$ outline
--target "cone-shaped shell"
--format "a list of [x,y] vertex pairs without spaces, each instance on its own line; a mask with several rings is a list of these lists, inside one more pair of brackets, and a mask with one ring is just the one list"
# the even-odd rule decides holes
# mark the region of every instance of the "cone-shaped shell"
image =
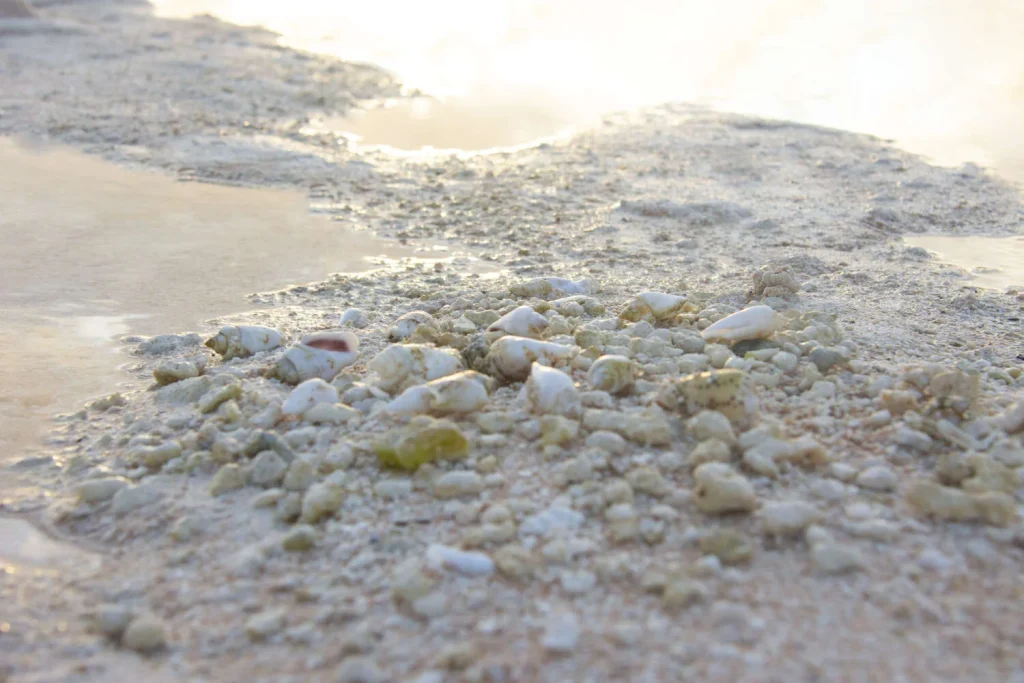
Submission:
[[238,357],[247,357],[259,352],[271,350],[280,346],[282,339],[281,335],[278,331],[268,327],[249,325],[225,326],[215,335],[206,341],[205,345],[222,356],[225,361]]
[[702,331],[702,337],[707,341],[724,342],[733,343],[746,340],[765,338],[770,336],[780,329],[783,321],[782,317],[770,307],[765,305],[756,305],[727,316]]
[[272,374],[285,383],[297,384],[313,378],[318,378],[329,381],[335,377],[341,369],[355,362],[358,357],[358,339],[354,333],[347,331],[342,332],[322,332],[303,337],[300,343],[288,349],[274,367]]
[[524,305],[517,308],[503,316],[487,328],[488,334],[503,333],[508,335],[532,338],[540,338],[541,334],[549,325],[548,319],[537,313],[529,306]]
[[587,374],[588,380],[594,389],[606,391],[613,394],[624,393],[632,387],[635,379],[636,365],[631,359],[620,355],[604,355],[597,359],[590,368]]
[[685,297],[659,292],[644,292],[631,301],[619,316],[623,320],[631,322],[647,321],[652,323],[670,320],[682,311],[687,301]]
[[432,413],[440,415],[470,413],[480,409],[486,405],[489,394],[495,383],[493,379],[475,371],[465,371],[406,389],[388,405],[388,412],[395,414],[419,414]]
[[377,386],[389,392],[400,391],[410,386],[449,375],[464,369],[462,358],[456,352],[424,345],[412,344],[391,345],[372,359],[368,365],[369,369],[378,375]]
[[575,348],[554,343],[515,336],[506,336],[494,342],[488,355],[492,371],[500,377],[510,381],[523,381],[529,376],[532,364],[537,361],[550,365],[571,359]]

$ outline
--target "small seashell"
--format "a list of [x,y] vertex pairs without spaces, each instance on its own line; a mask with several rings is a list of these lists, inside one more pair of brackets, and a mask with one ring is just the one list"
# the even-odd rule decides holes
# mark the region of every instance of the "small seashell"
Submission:
[[355,334],[349,331],[342,332],[325,332],[308,335],[297,344],[286,351],[273,368],[271,375],[286,383],[298,384],[314,377],[329,381],[343,368],[354,363],[358,356],[358,339]]
[[783,321],[782,317],[767,305],[755,305],[727,316],[703,330],[702,337],[707,341],[720,341],[732,343],[745,340],[765,338],[770,336],[780,329]]
[[523,337],[540,338],[541,334],[549,325],[548,319],[536,312],[529,306],[524,305],[517,308],[503,316],[487,328],[487,333],[495,333]]
[[418,344],[391,345],[373,358],[368,365],[369,369],[378,375],[377,386],[389,392],[400,391],[410,386],[449,375],[464,369],[462,359],[456,352]]
[[473,371],[465,371],[423,384],[409,387],[388,405],[388,412],[395,414],[421,414],[430,412],[439,414],[470,413],[480,409],[487,403],[489,394],[494,385],[494,379]]
[[662,321],[670,320],[682,311],[687,301],[685,297],[659,292],[644,292],[631,301],[618,317],[623,320],[631,322],[647,321],[652,323]]
[[571,377],[562,371],[534,363],[524,388],[524,392],[528,409],[535,414],[546,415],[557,414],[577,417],[582,411],[581,397]]
[[606,391],[613,394],[623,393],[632,387],[635,378],[636,364],[627,357],[619,355],[604,355],[597,359],[590,368],[587,374],[588,380],[594,389]]
[[206,341],[205,345],[222,356],[225,361],[238,357],[247,357],[259,352],[271,350],[280,346],[282,339],[281,335],[278,331],[268,327],[248,325],[225,326],[217,334]]
[[389,339],[393,341],[402,341],[409,338],[415,333],[416,329],[422,325],[436,325],[436,320],[432,315],[424,311],[416,310],[407,313],[403,315],[396,320],[389,333]]
[[365,315],[360,309],[354,308],[350,308],[342,313],[338,326],[344,328],[348,326],[359,328],[365,328],[369,323]]
[[552,365],[559,361],[568,361],[572,356],[575,348],[559,344],[516,336],[507,336],[498,340],[491,346],[488,356],[492,371],[508,381],[522,381],[528,377],[533,363],[537,362]]
[[282,405],[281,412],[285,415],[301,415],[316,404],[323,403],[338,403],[338,391],[334,386],[319,378],[314,378],[302,382],[292,391]]
[[513,295],[521,298],[536,297],[542,297],[556,292],[562,296],[580,294],[585,295],[594,294],[599,291],[599,285],[595,280],[585,279],[578,281],[555,277],[533,279],[526,282],[511,286],[509,290]]

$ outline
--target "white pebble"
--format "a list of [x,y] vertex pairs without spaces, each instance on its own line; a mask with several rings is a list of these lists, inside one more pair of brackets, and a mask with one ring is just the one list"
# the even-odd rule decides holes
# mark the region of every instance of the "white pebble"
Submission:
[[428,548],[426,553],[427,563],[435,569],[447,569],[468,576],[488,576],[494,572],[494,563],[488,555],[479,552],[465,551],[438,544],[431,544]]
[[574,613],[561,613],[550,617],[545,627],[541,643],[544,649],[554,654],[566,654],[572,652],[577,646],[580,634],[579,620]]
[[893,470],[885,466],[877,465],[866,469],[860,472],[856,479],[857,485],[863,488],[875,491],[886,492],[894,490],[898,483],[898,477]]

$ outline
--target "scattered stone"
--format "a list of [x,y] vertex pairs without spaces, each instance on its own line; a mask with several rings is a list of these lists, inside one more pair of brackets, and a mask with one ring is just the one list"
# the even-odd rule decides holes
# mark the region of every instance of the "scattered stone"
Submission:
[[247,480],[246,470],[236,464],[233,463],[222,466],[214,476],[209,485],[209,491],[211,496],[216,497],[232,491],[240,489],[246,486]]
[[414,470],[423,465],[439,459],[462,459],[468,455],[469,443],[462,431],[453,423],[447,420],[437,420],[427,417],[415,418],[405,429],[389,431],[386,435],[374,443],[374,449],[383,465],[406,470]]
[[477,495],[483,490],[483,481],[478,473],[471,471],[453,471],[444,474],[435,481],[433,492],[436,498],[453,498]]
[[246,634],[251,641],[257,642],[261,642],[283,630],[287,622],[287,612],[283,609],[275,609],[262,612],[251,617],[246,621],[245,628]]
[[332,515],[340,508],[345,496],[345,491],[341,486],[333,482],[327,480],[313,484],[302,498],[300,521],[306,524],[312,524]]
[[282,481],[288,468],[287,464],[276,452],[268,450],[260,453],[254,458],[248,472],[249,482],[257,486],[266,487],[275,486]]
[[580,635],[579,621],[576,614],[565,612],[551,616],[547,621],[541,641],[541,645],[547,652],[557,655],[567,655],[576,649]]
[[889,492],[895,490],[898,484],[898,478],[895,472],[888,467],[881,465],[876,465],[868,468],[860,472],[856,478],[856,483],[859,487],[880,492]]
[[200,368],[195,362],[183,360],[166,360],[161,362],[153,372],[154,378],[158,385],[163,386],[171,384],[183,380],[198,377],[200,373]]
[[385,673],[369,658],[364,656],[347,657],[338,668],[336,678],[337,683],[384,683],[389,680]]
[[812,545],[811,550],[812,562],[817,572],[826,575],[835,575],[864,570],[864,562],[860,555],[855,549],[831,542],[821,542]]
[[943,486],[935,482],[924,479],[917,479],[907,488],[906,495],[908,502],[925,514],[947,521],[966,522],[975,522],[980,521],[997,526],[1007,526],[1018,518],[1017,506],[1012,496],[1001,492],[970,493],[962,490]]
[[683,578],[679,578],[670,581],[666,584],[662,596],[662,604],[665,609],[675,611],[688,608],[708,601],[710,594],[706,587],[698,582]]
[[746,535],[734,529],[715,529],[699,541],[700,552],[718,557],[723,565],[729,566],[749,563],[753,556],[753,546]]
[[76,485],[73,490],[79,501],[89,504],[95,504],[107,501],[128,485],[129,481],[121,477],[105,477],[96,479],[87,480]]
[[105,636],[114,640],[120,640],[124,632],[135,617],[134,612],[129,608],[119,605],[103,605],[97,611],[94,618],[98,629]]
[[316,546],[318,538],[316,530],[311,526],[305,524],[301,524],[294,527],[286,533],[281,542],[282,548],[287,551],[296,552],[302,552],[310,550]]
[[148,654],[161,649],[166,645],[165,628],[163,622],[151,615],[141,615],[132,620],[124,631],[121,641],[124,646],[135,651]]
[[789,536],[802,534],[808,526],[821,520],[822,515],[812,504],[801,501],[767,502],[758,513],[763,532],[767,534],[779,536]]
[[694,500],[697,507],[703,512],[714,514],[721,514],[733,512],[750,512],[756,507],[756,497],[752,484],[725,463],[713,462],[700,465],[694,472],[695,485],[694,492]]
[[111,505],[110,509],[114,514],[121,515],[132,512],[161,500],[162,494],[155,485],[147,483],[131,487],[123,487],[115,493],[111,500]]

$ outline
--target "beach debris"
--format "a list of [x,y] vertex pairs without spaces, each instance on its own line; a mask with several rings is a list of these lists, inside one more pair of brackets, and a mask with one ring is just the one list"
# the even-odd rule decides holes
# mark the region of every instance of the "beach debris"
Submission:
[[658,403],[668,409],[683,410],[689,414],[696,414],[703,410],[712,410],[721,413],[734,422],[743,420],[755,407],[752,396],[748,399],[742,390],[746,373],[737,369],[723,369],[691,374],[671,382],[660,390],[657,397]]
[[241,325],[237,326],[225,326],[215,335],[206,341],[205,345],[222,356],[223,361],[251,356],[256,353],[272,350],[280,346],[282,341],[282,335],[276,330],[268,327],[253,325]]
[[570,359],[574,353],[574,348],[555,343],[516,336],[507,336],[499,339],[491,345],[488,357],[492,371],[500,377],[509,381],[522,381],[528,377],[535,362],[551,366]]
[[583,411],[580,395],[571,377],[562,371],[534,363],[523,391],[525,396],[527,407],[531,412],[541,415],[558,415],[577,416]]
[[388,412],[394,414],[417,414],[434,413],[442,415],[449,414],[467,414],[482,409],[487,403],[489,394],[494,388],[495,380],[489,376],[471,370],[461,372],[408,388],[387,405]]
[[461,356],[456,351],[417,344],[395,344],[388,347],[375,356],[367,365],[368,369],[377,374],[377,386],[388,392],[402,391],[410,386],[447,376],[465,369]]
[[315,377],[329,382],[344,368],[354,363],[358,357],[359,339],[351,330],[341,332],[322,332],[308,335],[302,338],[298,344],[288,349],[272,369],[271,375],[288,384],[299,384]]
[[532,307],[524,305],[517,307],[487,327],[487,334],[493,339],[503,334],[507,335],[539,339],[544,331],[549,325],[548,319],[538,313]]
[[587,379],[594,389],[606,391],[611,394],[622,394],[627,392],[633,387],[636,373],[636,363],[625,356],[612,354],[599,357],[591,366],[587,373]]
[[436,327],[437,323],[436,319],[430,313],[420,310],[415,310],[406,313],[401,316],[395,321],[390,330],[388,336],[389,340],[401,342],[411,337],[420,326],[427,325]]
[[672,320],[678,313],[682,312],[688,301],[687,297],[670,294],[662,292],[651,291],[638,294],[619,315],[620,319],[631,322],[647,321],[652,323]]
[[584,279],[577,281],[555,277],[537,278],[518,284],[510,286],[509,290],[512,295],[520,298],[543,297],[553,294],[561,296],[572,295],[588,295],[597,293],[599,289],[598,283],[591,279]]
[[782,317],[771,307],[764,305],[755,305],[724,317],[703,330],[701,334],[706,341],[734,343],[746,340],[767,338],[779,330],[782,324]]
[[280,408],[283,415],[300,416],[315,405],[321,403],[338,403],[338,389],[321,378],[312,378],[301,383],[291,392]]

